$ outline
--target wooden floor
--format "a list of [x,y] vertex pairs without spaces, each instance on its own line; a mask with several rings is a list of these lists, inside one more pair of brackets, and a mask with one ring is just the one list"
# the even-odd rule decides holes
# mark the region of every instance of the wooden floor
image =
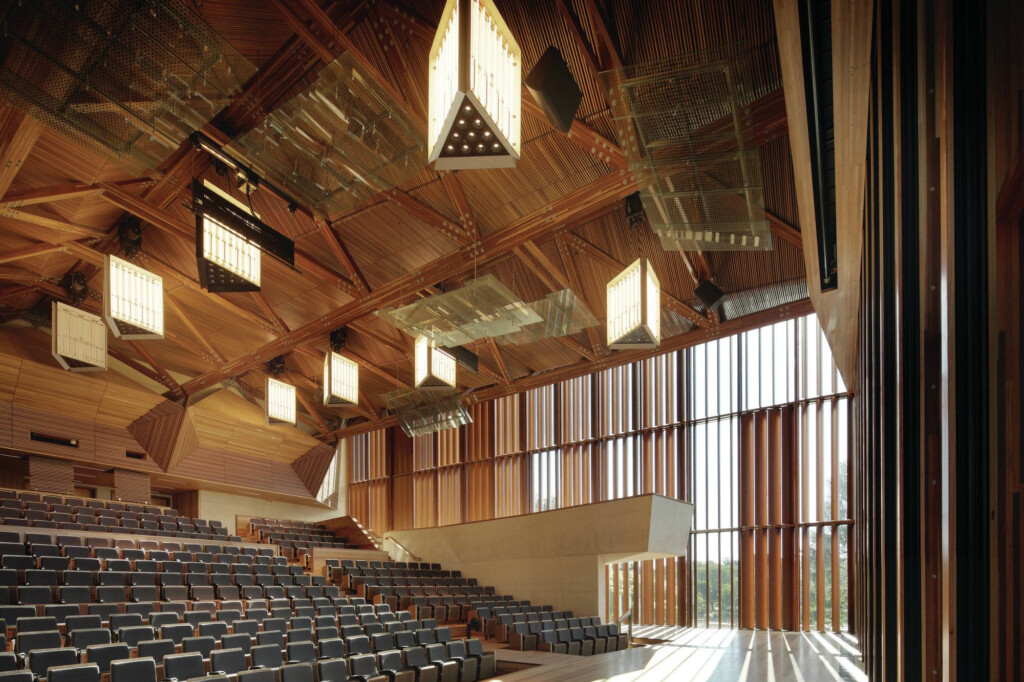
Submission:
[[[853,637],[826,633],[788,633],[760,631],[646,627],[634,629],[634,637],[661,642],[642,647],[590,657],[543,654],[534,659],[537,666],[492,678],[505,681],[546,680],[577,682],[596,680],[669,680],[709,682],[830,682],[834,680],[867,681]],[[526,653],[498,650],[499,669],[503,659],[518,665],[528,662]]]

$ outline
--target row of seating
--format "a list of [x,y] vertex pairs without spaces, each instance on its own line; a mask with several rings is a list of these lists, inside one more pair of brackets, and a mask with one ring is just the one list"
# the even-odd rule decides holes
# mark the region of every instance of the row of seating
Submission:
[[[484,652],[477,639],[405,649],[353,655],[346,658],[332,658],[284,663],[279,652],[260,652],[257,646],[249,655],[239,648],[216,651],[209,660],[196,653],[183,653],[164,656],[160,665],[154,657],[120,658],[109,663],[109,682],[155,682],[159,679],[252,682],[379,682],[474,682],[492,677],[496,670],[494,653]],[[74,649],[54,649],[38,652],[28,662],[29,667],[21,671],[0,672],[2,682],[36,682],[41,679],[50,682],[100,682],[102,671],[97,663],[78,663]]]
[[[98,533],[117,533],[133,535],[144,535],[160,537],[174,537],[186,539],[219,540],[241,542],[241,537],[228,535],[227,529],[222,527],[209,527],[203,532],[176,524],[160,524],[155,522],[105,517],[88,517],[84,518],[79,515],[65,519],[66,515],[62,515],[0,508],[0,523],[12,527],[16,527]],[[32,518],[40,514],[43,518]]]
[[[231,626],[222,622],[201,623],[198,637],[190,624],[164,625],[158,630],[137,625],[122,626],[114,630],[101,627],[96,617],[69,618],[64,638],[47,619],[23,619],[18,625],[19,634],[13,652],[0,656],[0,670],[24,663],[38,676],[54,665],[73,665],[72,652],[85,655],[84,661],[96,664],[101,672],[107,672],[114,661],[133,657],[153,657],[166,667],[165,676],[189,680],[193,675],[181,675],[186,669],[173,667],[185,657],[175,655],[179,651],[209,662],[208,669],[238,673],[242,656],[250,655],[249,665],[274,667],[284,660],[313,662],[318,658],[337,658],[430,646],[440,644],[452,649],[453,640],[447,628],[421,628],[398,631],[394,634],[376,632],[371,635],[354,626],[342,627],[328,625],[329,619],[320,616],[315,623],[311,619],[293,618],[285,630],[283,622],[272,624],[268,618],[260,632],[255,621],[237,621]],[[239,663],[226,670],[217,660],[226,656],[223,651],[236,649],[241,653],[230,656]],[[474,645],[482,652],[477,640]]]
[[178,512],[173,508],[147,504],[143,504],[74,496],[69,496],[52,493],[43,493],[31,491],[0,488],[0,500],[19,500],[25,502],[42,502],[50,504],[63,504],[75,506],[85,506],[98,509],[103,508],[160,514],[166,514],[177,516]]
[[[136,657],[124,644],[93,644],[82,650],[71,647],[56,647],[32,650],[24,659],[0,654],[0,679],[17,678],[20,665],[36,679],[48,679],[54,682],[73,681],[80,682],[83,678],[71,676],[71,671],[97,680],[107,672],[116,680],[125,661],[152,660],[158,678],[181,680],[209,679],[207,675],[225,675],[224,679],[249,679],[240,675],[249,670],[275,670],[280,677],[281,668],[303,665],[317,666],[321,682],[372,677],[383,673],[390,679],[406,679],[394,675],[403,671],[411,671],[410,681],[430,679],[457,682],[472,682],[492,676],[495,670],[495,655],[484,651],[480,640],[459,640],[400,648],[394,639],[380,645],[388,648],[372,649],[368,642],[354,638],[350,644],[339,640],[324,640],[316,647],[310,642],[290,644],[283,650],[271,644],[250,647],[232,646],[207,651],[179,650],[170,642],[144,642],[138,648]],[[244,643],[242,638],[227,644]]]

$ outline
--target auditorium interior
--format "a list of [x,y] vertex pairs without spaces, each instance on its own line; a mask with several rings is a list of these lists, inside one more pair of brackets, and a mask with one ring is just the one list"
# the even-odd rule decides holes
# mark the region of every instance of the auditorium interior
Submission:
[[473,682],[477,680],[1024,681],[1024,279],[1024,41],[1024,2],[999,0],[0,0],[0,682]]

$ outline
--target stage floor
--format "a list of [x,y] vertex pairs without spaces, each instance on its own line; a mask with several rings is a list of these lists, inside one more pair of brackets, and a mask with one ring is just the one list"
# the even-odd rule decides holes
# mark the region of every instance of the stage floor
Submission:
[[[598,680],[670,680],[708,682],[775,682],[866,681],[861,657],[851,636],[828,633],[807,633],[660,627],[639,627],[634,629],[634,637],[649,640],[661,640],[658,644],[590,657],[574,657],[541,653],[535,661],[538,665],[492,679],[514,681],[557,680],[571,682]],[[509,663],[521,664],[529,662],[528,652],[508,652],[498,649],[499,663],[506,657]]]

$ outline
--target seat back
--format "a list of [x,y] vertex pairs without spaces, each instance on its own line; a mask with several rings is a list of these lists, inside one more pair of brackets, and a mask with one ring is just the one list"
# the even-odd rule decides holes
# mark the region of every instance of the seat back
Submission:
[[28,667],[36,677],[45,678],[50,667],[73,665],[79,663],[79,656],[76,649],[68,647],[59,647],[50,649],[35,649],[28,655]]
[[269,668],[277,668],[281,666],[283,662],[281,646],[274,644],[253,646],[250,651],[250,655],[252,667]]
[[359,676],[367,679],[378,674],[377,662],[376,657],[370,654],[349,657],[349,662],[350,674],[353,676]]
[[129,647],[123,643],[115,643],[111,644],[88,646],[85,653],[88,662],[97,664],[102,674],[110,671],[114,662],[131,658],[131,652]]
[[75,664],[66,666],[52,667],[47,671],[47,678],[48,682],[100,682],[101,674],[98,667],[94,664]]
[[150,657],[157,661],[162,663],[165,656],[175,653],[175,645],[173,641],[167,640],[150,640],[141,642],[137,645],[138,657],[141,658]]
[[194,678],[205,676],[205,669],[202,655],[197,652],[190,652],[188,653],[174,654],[166,656],[163,661],[165,678],[176,678],[179,680],[188,680]]
[[244,650],[240,648],[232,648],[213,651],[210,656],[210,665],[211,671],[233,675],[238,673],[246,669],[246,654]]
[[156,682],[156,662],[151,658],[136,658],[138,659],[119,660],[112,663],[110,667],[110,682]]

